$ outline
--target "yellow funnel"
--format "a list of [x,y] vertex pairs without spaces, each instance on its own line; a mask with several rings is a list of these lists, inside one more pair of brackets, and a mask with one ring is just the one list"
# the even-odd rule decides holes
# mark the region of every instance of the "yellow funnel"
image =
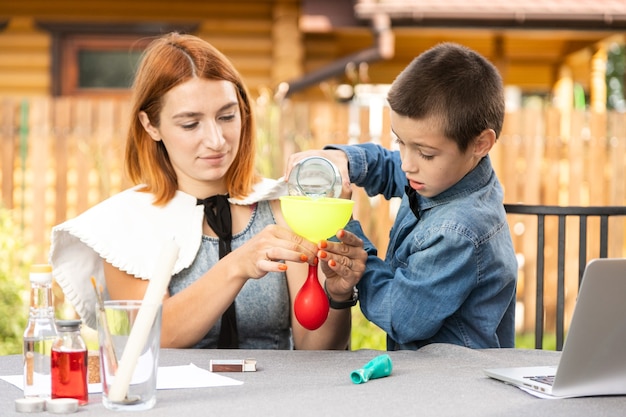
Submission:
[[320,198],[314,199],[307,196],[285,196],[280,197],[282,213],[291,229],[297,234],[315,243],[330,238],[335,235],[337,231],[345,226],[351,217],[354,201],[345,199],[335,198]]

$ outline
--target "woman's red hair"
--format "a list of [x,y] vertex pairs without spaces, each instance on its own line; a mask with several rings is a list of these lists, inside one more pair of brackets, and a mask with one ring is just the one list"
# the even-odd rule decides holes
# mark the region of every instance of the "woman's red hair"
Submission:
[[135,77],[133,88],[131,121],[127,138],[125,162],[125,169],[130,179],[136,184],[146,184],[144,191],[153,193],[155,197],[154,205],[166,205],[174,196],[178,188],[177,177],[162,141],[154,141],[144,129],[139,119],[139,113],[144,110],[152,125],[159,127],[164,95],[172,88],[195,77],[213,80],[225,80],[233,83],[237,92],[241,115],[242,124],[239,150],[231,166],[225,174],[225,181],[229,195],[236,198],[248,195],[258,178],[255,172],[255,124],[248,93],[240,75],[229,60],[219,51],[207,42],[195,36],[171,33],[153,41],[145,51]]

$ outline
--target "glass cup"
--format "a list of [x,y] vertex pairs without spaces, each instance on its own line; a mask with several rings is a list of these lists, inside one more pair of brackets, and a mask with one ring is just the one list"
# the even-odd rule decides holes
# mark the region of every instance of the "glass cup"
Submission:
[[[100,357],[101,379],[103,391],[102,402],[105,408],[112,410],[142,410],[151,409],[156,404],[156,384],[160,343],[161,317],[162,304],[142,305],[142,301],[128,300],[104,301],[104,312],[98,306],[98,336],[100,347]],[[128,386],[127,392],[122,388]]]

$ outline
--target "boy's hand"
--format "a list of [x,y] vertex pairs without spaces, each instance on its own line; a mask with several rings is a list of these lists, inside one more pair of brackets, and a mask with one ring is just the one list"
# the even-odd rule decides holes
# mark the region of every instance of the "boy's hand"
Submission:
[[345,301],[351,299],[353,292],[353,288],[360,280],[365,270],[366,261],[368,256],[363,247],[363,241],[354,234],[345,230],[340,230],[336,235],[340,242],[326,241],[322,241],[319,245],[318,257],[321,263],[322,272],[326,275],[326,288],[331,298],[336,301]]

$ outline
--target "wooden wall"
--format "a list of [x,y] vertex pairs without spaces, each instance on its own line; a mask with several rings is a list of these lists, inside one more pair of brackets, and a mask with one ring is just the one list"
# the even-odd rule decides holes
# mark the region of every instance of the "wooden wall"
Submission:
[[51,57],[50,50],[51,40],[49,35],[38,30],[34,26],[32,19],[15,17],[9,20],[6,29],[0,32],[0,94],[17,96],[48,95],[50,90],[50,65]]
[[195,34],[209,41],[229,57],[241,73],[254,96],[261,90],[274,87],[278,82],[301,75],[301,63],[303,56],[298,29],[299,0],[233,0],[226,2],[213,0],[197,1],[142,0],[122,1],[90,0],[57,0],[50,2],[27,0],[13,1],[0,1],[0,22],[7,21],[6,27],[0,33],[0,96],[26,96],[50,94],[51,34],[37,26],[37,22],[90,23],[105,24],[142,23],[197,23],[198,28]]
[[[43,2],[38,0],[0,0],[0,26],[7,24],[0,32],[0,95],[45,95],[50,93],[51,35],[36,24],[42,22],[89,24],[167,23],[198,24],[196,34],[211,42],[231,58],[246,80],[253,95],[261,95],[264,90],[274,90],[280,82],[293,80],[308,72],[316,70],[337,60],[372,46],[375,41],[371,28],[366,24],[317,32],[304,29],[298,25],[301,14],[301,0],[232,0],[227,2],[215,0],[135,0],[129,1],[85,0],[59,0]],[[494,62],[500,69],[506,84],[519,86],[524,92],[549,93],[558,79],[561,66],[567,62],[570,55],[612,35],[607,32],[492,30],[476,28],[423,28],[416,26],[394,28],[395,54],[391,60],[371,63],[363,83],[388,84],[418,54],[442,41],[458,42],[476,50]],[[574,81],[589,89],[590,61],[577,60],[572,69]],[[322,87],[314,86],[296,97],[306,99],[318,99],[326,95]],[[328,83],[346,82],[346,78],[340,75]]]

